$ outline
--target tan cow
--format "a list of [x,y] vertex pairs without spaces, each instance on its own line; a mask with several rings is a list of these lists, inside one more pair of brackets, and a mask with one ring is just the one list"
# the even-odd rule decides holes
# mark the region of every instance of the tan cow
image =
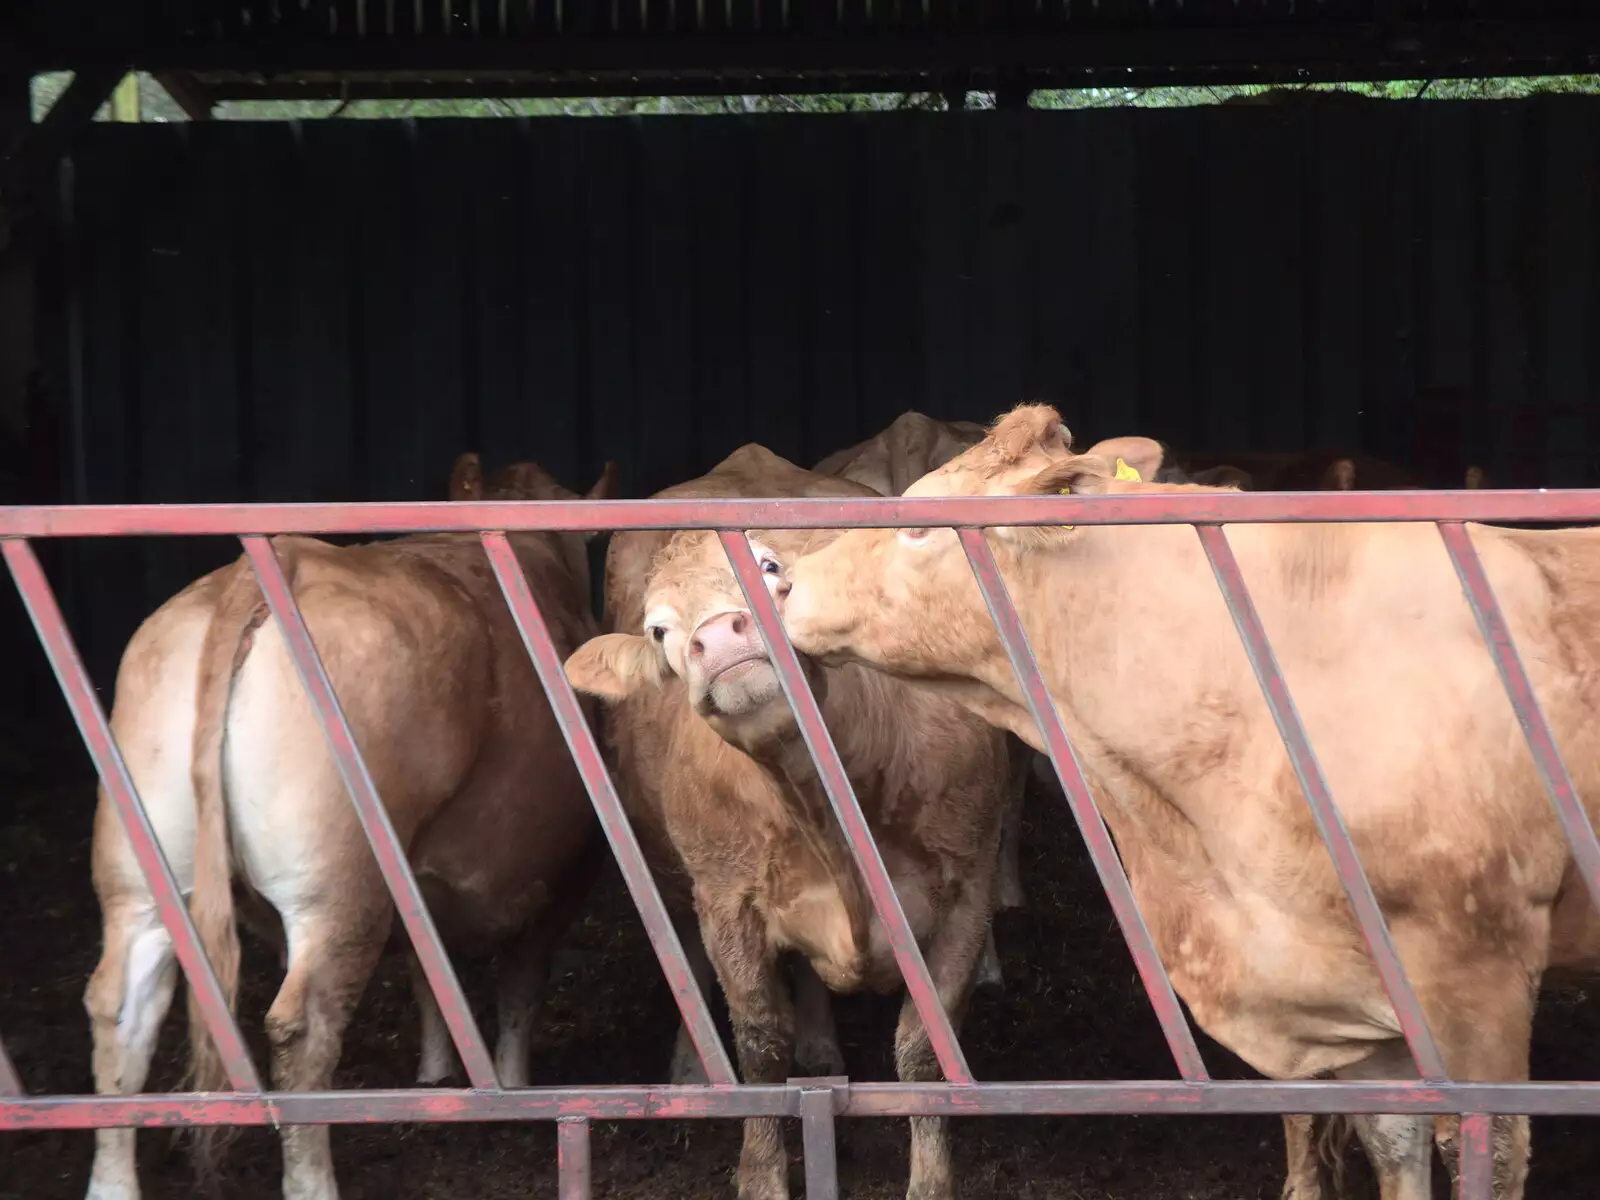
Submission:
[[[450,946],[469,954],[501,949],[496,1068],[502,1084],[526,1085],[532,1024],[554,943],[584,898],[600,845],[589,802],[476,535],[420,535],[342,549],[305,537],[275,538],[275,549],[437,924]],[[267,1016],[273,1087],[314,1092],[329,1087],[346,1023],[392,931],[394,908],[320,728],[246,559],[191,584],[155,612],[134,635],[122,658],[110,723],[229,1000],[236,990],[239,954],[233,887],[251,902],[243,909],[287,942],[287,973]],[[87,989],[98,1093],[139,1092],[177,982],[175,955],[118,819],[102,791],[95,818],[92,874],[104,917],[104,953]],[[510,538],[563,655],[593,634],[584,539],[579,535],[519,534]],[[325,1125],[284,1128],[284,1196],[290,1200],[332,1200],[338,1195]],[[134,1200],[139,1194],[132,1129],[98,1131],[89,1200]],[[574,498],[532,463],[505,470],[486,492],[492,498]],[[424,986],[422,1081],[439,1080],[451,1067],[450,1044],[436,1006]],[[193,1086],[204,1090],[225,1084],[214,1049],[197,1016],[190,1015]],[[462,457],[451,495],[467,499],[484,493],[475,455]],[[591,497],[611,492],[610,468]]]
[[[614,702],[608,725],[619,782],[634,823],[673,894],[692,893],[694,910],[732,1015],[741,1074],[747,1082],[780,1082],[788,1076],[796,1047],[797,1008],[818,1007],[817,994],[790,996],[779,964],[792,956],[834,991],[898,989],[900,975],[726,557],[713,534],[685,533],[657,547],[641,587],[627,566],[643,559],[649,542],[637,537],[614,543],[607,588],[621,629],[584,645],[566,664],[573,685]],[[954,704],[857,667],[813,673],[823,712],[952,1020],[960,1020],[986,938],[1001,816],[1008,789],[1004,740]],[[861,496],[868,488],[802,470],[757,446],[746,446],[703,479],[670,490],[677,495]],[[747,1121],[737,1185],[742,1200],[782,1200],[789,1195],[780,1123],[772,1118]],[[913,1120],[909,1197],[943,1200],[954,1195],[943,1119]],[[906,1001],[896,1036],[897,1072],[905,1080],[936,1080],[940,1070],[916,1010]],[[812,535],[779,532],[755,540],[761,568],[771,585]]]
[[[1412,1071],[1397,1022],[1319,838],[1196,536],[1182,526],[1001,528],[988,535],[1063,719],[1105,800],[1105,811],[1146,919],[1178,991],[1211,1035],[1271,1078],[1396,1078]],[[1464,1080],[1526,1080],[1533,1000],[1546,968],[1593,972],[1600,964],[1600,928],[1438,534],[1426,525],[1232,525],[1228,536],[1452,1077]],[[783,611],[795,646],[826,661],[863,661],[907,679],[963,680],[968,703],[1040,743],[962,551],[951,530],[855,530],[795,563]],[[1600,792],[1599,530],[1529,531],[1468,527],[1592,818]],[[1181,491],[1176,486],[1115,481],[1104,457],[1074,454],[1055,411],[1029,405],[1000,420],[987,440],[909,489],[913,496]],[[1394,1115],[1354,1120],[1387,1200],[1422,1200],[1430,1194],[1429,1120]],[[1503,1119],[1495,1126],[1496,1196],[1523,1196],[1529,1149],[1526,1119]],[[1439,1120],[1441,1148],[1454,1147],[1456,1120]]]

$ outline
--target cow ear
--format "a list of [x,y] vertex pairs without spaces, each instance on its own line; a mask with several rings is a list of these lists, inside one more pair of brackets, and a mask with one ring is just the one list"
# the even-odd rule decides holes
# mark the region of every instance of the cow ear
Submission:
[[592,639],[577,649],[566,661],[565,672],[571,685],[579,691],[611,701],[620,701],[647,687],[658,687],[665,676],[665,665],[661,654],[652,641],[644,636],[621,634],[605,634]]
[[586,495],[587,500],[608,500],[617,498],[620,492],[619,479],[619,470],[616,462],[608,460],[605,464],[601,477],[591,488]]
[[483,479],[480,455],[474,452],[466,452],[459,455],[453,466],[449,489],[449,498],[454,501],[474,501],[481,500],[483,496]]
[[1166,458],[1166,451],[1160,442],[1149,438],[1134,436],[1126,436],[1103,440],[1087,449],[1084,454],[1098,456],[1114,463],[1120,460],[1135,472],[1142,481],[1154,481]]
[[1103,494],[1116,472],[1113,462],[1096,454],[1083,454],[1051,465],[1023,484],[1020,490],[1021,494]]

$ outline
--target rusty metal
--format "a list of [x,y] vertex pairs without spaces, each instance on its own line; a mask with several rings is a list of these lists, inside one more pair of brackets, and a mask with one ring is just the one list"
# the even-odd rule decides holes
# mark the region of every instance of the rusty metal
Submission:
[[564,672],[562,659],[555,649],[548,629],[520,563],[503,532],[484,532],[480,539],[598,816],[709,1081],[717,1086],[737,1083],[733,1067],[641,849],[592,732]]
[[[730,1087],[664,1086],[541,1087],[494,1092],[416,1088],[252,1095],[228,1093],[0,1097],[0,1131],[76,1130],[103,1127],[155,1128],[208,1125],[447,1123],[551,1121],[572,1117],[611,1121],[800,1116],[800,1084],[787,1083]],[[1461,1083],[1308,1081],[1264,1082],[1137,1081],[981,1083],[851,1083],[836,1089],[837,1115],[846,1117],[1159,1115],[1170,1116],[1365,1113],[1433,1115],[1472,1113],[1539,1116],[1600,1116],[1600,1082]]]
[[590,1124],[586,1117],[562,1117],[557,1122],[558,1156],[558,1200],[590,1200],[591,1190]]
[[725,531],[718,534],[761,634],[833,810],[843,830],[906,983],[907,988],[947,1081],[953,1084],[971,1084],[973,1078],[948,1013],[938,993],[863,812],[834,745],[796,653],[783,630],[780,617],[743,532]]
[[328,534],[557,530],[905,527],[962,527],[1073,524],[1157,524],[1411,521],[1578,522],[1600,519],[1594,491],[1553,488],[1547,491],[1259,493],[1206,492],[1103,495],[751,500],[673,500],[449,502],[0,507],[0,537]]
[[[1462,520],[1581,521],[1600,519],[1600,493],[1568,492],[1217,494],[827,501],[664,501],[479,504],[210,506],[0,509],[4,555],[132,846],[232,1079],[234,1092],[199,1095],[24,1096],[0,1046],[0,1130],[412,1122],[557,1121],[562,1200],[588,1195],[588,1124],[595,1120],[797,1117],[805,1129],[811,1195],[834,1195],[834,1117],[1060,1114],[1375,1113],[1461,1116],[1463,1200],[1490,1196],[1493,1115],[1600,1115],[1600,1084],[1449,1081],[1327,787],[1219,522],[1436,521],[1586,880],[1600,900],[1600,847],[1563,764]],[[782,1085],[739,1085],[676,941],[655,943],[670,981],[682,969],[689,992],[674,988],[684,1015],[716,1086],[498,1089],[483,1044],[275,555],[263,535],[274,533],[620,528],[717,528],[886,924],[948,1082],[855,1084],[840,1080],[792,1080]],[[1053,524],[1195,524],[1419,1066],[1428,1079],[1385,1082],[1238,1082],[1209,1080],[1138,910],[979,526]],[[91,535],[239,533],[271,604],[417,950],[456,1038],[474,1088],[264,1094],[38,561],[22,537]],[[854,526],[958,527],[972,564],[1184,1075],[1183,1081],[974,1083],[909,929],[801,670],[740,529]],[[480,534],[502,590],[645,918],[671,929],[537,606],[503,531]]]
[[1420,1075],[1426,1080],[1442,1080],[1448,1077],[1443,1057],[1432,1034],[1420,1002],[1406,974],[1380,908],[1300,718],[1224,530],[1214,525],[1196,524],[1196,531],[1212,568],[1325,846],[1357,920]]
[[270,541],[259,537],[246,537],[241,540],[303,684],[419,962],[456,1047],[470,1083],[477,1089],[496,1090],[500,1087],[485,1042],[411,870],[406,853],[392,825]]
[[106,794],[117,813],[136,860],[147,881],[158,916],[172,940],[175,953],[196,996],[198,1009],[234,1088],[243,1093],[260,1093],[262,1085],[212,966],[203,949],[176,880],[149,819],[52,590],[28,541],[6,538],[0,548],[88,750]]
[[1520,724],[1539,775],[1560,820],[1592,899],[1600,908],[1600,841],[1580,800],[1515,645],[1503,613],[1468,533],[1460,523],[1441,522],[1438,527],[1462,585],[1465,597],[1487,645]]
[[1192,1082],[1210,1078],[1190,1027],[1135,900],[1132,889],[1072,745],[1043,678],[985,536],[980,530],[962,529],[958,535],[1021,686],[1033,721],[1044,741],[1070,809],[1080,831],[1181,1076]]
[[1459,1200],[1493,1200],[1494,1163],[1492,1149],[1492,1117],[1484,1112],[1464,1115],[1460,1124],[1460,1160],[1461,1182]]

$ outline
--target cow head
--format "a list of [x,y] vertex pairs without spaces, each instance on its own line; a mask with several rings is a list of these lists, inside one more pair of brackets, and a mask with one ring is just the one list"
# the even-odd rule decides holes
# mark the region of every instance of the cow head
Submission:
[[[715,533],[692,531],[677,534],[656,558],[646,583],[643,629],[638,633],[614,633],[592,639],[570,657],[565,668],[574,688],[616,701],[677,676],[684,684],[691,705],[726,741],[752,752],[791,729],[794,721],[774,668],[733,570]],[[820,538],[813,531],[774,531],[749,538],[768,590],[780,604],[788,591],[786,566]]]
[[[788,572],[789,589],[783,600],[784,621],[796,648],[831,661],[860,661],[903,676],[930,678],[960,676],[983,678],[1004,660],[996,633],[957,536],[952,529],[854,529],[796,561]],[[1069,434],[1054,408],[1028,404],[1000,419],[984,441],[908,488],[908,497],[1120,492],[1148,485],[1123,480],[1133,472],[1148,480],[1162,462],[1162,447],[1148,438],[1119,438],[1097,444],[1084,454],[1073,454]],[[1092,527],[994,527],[988,536],[1008,580],[1026,573],[1042,558],[1095,535]]]
[[614,499],[619,494],[617,463],[606,461],[601,478],[582,496],[566,488],[538,464],[531,461],[513,463],[501,468],[485,481],[480,456],[472,451],[458,456],[451,473],[449,497],[452,501],[503,501],[519,500],[542,501],[587,499],[591,500]]

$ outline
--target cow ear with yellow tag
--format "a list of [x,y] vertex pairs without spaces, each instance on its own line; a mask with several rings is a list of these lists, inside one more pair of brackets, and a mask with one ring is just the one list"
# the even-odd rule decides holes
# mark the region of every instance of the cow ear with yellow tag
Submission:
[[1134,482],[1142,482],[1142,477],[1136,469],[1128,465],[1120,456],[1116,461],[1115,479]]

